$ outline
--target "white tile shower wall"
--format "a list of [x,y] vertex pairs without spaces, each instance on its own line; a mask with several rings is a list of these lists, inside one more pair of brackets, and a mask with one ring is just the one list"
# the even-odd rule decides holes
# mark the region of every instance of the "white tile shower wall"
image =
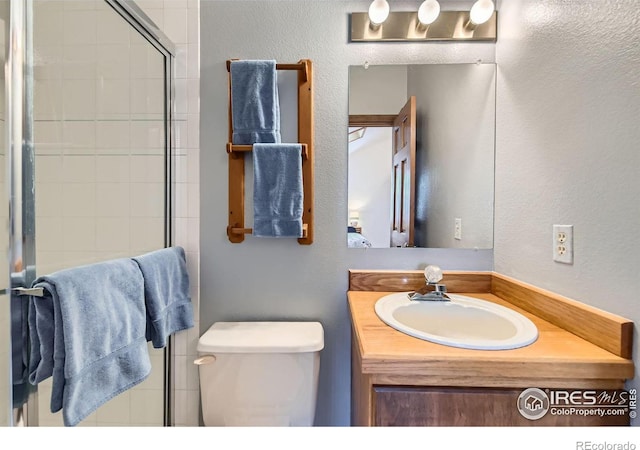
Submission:
[[199,57],[199,0],[140,0],[136,2],[152,20],[163,30],[176,46],[175,73],[176,80],[175,91],[176,98],[175,107],[175,171],[174,176],[175,184],[173,236],[175,244],[185,248],[191,285],[191,292],[196,322],[194,328],[175,334],[173,356],[173,426],[199,426],[200,401],[198,371],[193,361],[197,356],[196,347],[200,332],[199,325],[199,213],[200,206],[199,181],[199,97],[198,89],[200,76]]
[[[66,266],[122,255],[138,254],[158,247],[157,237],[148,230],[163,229],[163,202],[150,202],[148,192],[156,192],[162,183],[154,170],[163,167],[163,120],[129,121],[131,115],[161,110],[161,104],[148,101],[146,95],[129,95],[130,89],[139,94],[162,87],[162,80],[151,80],[152,86],[140,83],[157,69],[158,59],[147,51],[148,45],[137,45],[125,27],[115,37],[107,32],[108,26],[120,27],[110,14],[94,10],[98,2],[42,1],[36,3],[35,25],[36,61],[35,133],[38,162],[37,186],[38,254],[39,273],[50,272]],[[196,368],[193,364],[199,332],[199,245],[198,136],[199,116],[196,86],[199,78],[199,1],[138,1],[145,12],[162,28],[177,46],[176,59],[175,160],[177,166],[174,204],[173,243],[186,249],[196,327],[177,334],[174,340],[174,392],[173,425],[197,426],[199,422],[199,388]],[[116,397],[82,422],[82,426],[159,426],[163,417],[163,352],[149,348],[154,370],[144,383]],[[46,426],[62,425],[61,415],[48,413],[51,383],[40,384],[40,424]],[[64,31],[62,24],[76,21],[74,32]],[[76,36],[82,32],[92,37],[81,41]]]
[[[38,273],[47,273],[63,268],[105,259],[142,253],[160,247],[164,240],[162,176],[151,176],[150,169],[165,170],[156,163],[162,152],[157,113],[163,106],[136,97],[136,103],[129,99],[129,86],[149,77],[150,72],[160,72],[150,80],[149,93],[162,98],[163,90],[154,79],[163,73],[162,58],[154,51],[145,50],[145,59],[130,60],[128,49],[132,48],[137,51],[151,47],[137,33],[131,32],[104,2],[35,2],[35,110],[37,225],[37,249]],[[163,401],[163,351],[149,347],[153,370],[148,379],[131,390],[113,399],[83,421],[81,426],[158,425],[163,424],[162,407],[134,414],[131,410],[140,398],[157,403]],[[40,385],[40,425],[62,425],[61,415],[49,413],[50,379]],[[87,35],[82,38],[68,34],[52,34],[45,40],[48,30],[62,24]],[[132,176],[130,172],[142,168],[140,158],[149,158],[149,163],[140,175]],[[142,202],[141,195],[152,195],[160,199],[155,202]],[[132,119],[140,119],[134,136],[129,123]],[[108,36],[107,25],[112,26],[117,36]],[[142,138],[143,133],[154,138]]]

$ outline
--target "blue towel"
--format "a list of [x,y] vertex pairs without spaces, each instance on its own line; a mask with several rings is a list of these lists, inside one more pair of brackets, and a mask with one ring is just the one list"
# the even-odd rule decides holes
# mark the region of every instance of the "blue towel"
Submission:
[[277,83],[276,61],[272,60],[245,60],[243,61],[232,61],[230,65],[231,86],[232,122],[233,131],[232,140],[233,144],[276,143],[281,142],[280,133],[280,113]]
[[254,187],[253,199],[254,205],[254,218],[253,235],[259,237],[302,237],[303,189],[301,152],[302,148],[301,144],[254,144],[252,153],[253,157]]
[[133,258],[139,266],[144,279],[144,291],[147,314],[147,327],[146,336],[147,340],[152,342],[155,348],[166,347],[168,335],[194,326],[193,310],[189,291],[189,281],[184,250],[182,247],[170,247],[158,250]]
[[[27,324],[28,310],[28,303],[21,297],[12,293],[10,298],[11,342],[11,347],[12,359],[11,363],[12,375],[12,393],[13,407],[17,408],[26,402],[28,394],[28,358],[27,354],[28,340]],[[17,274],[11,273],[12,287],[15,274]]]
[[44,287],[44,297],[29,297],[29,325],[31,340],[31,352],[29,368],[29,382],[36,384],[52,376],[53,386],[51,401],[51,412],[63,411],[63,418],[65,426],[74,426],[104,403],[120,393],[140,383],[150,374],[151,366],[145,336],[146,319],[145,314],[143,277],[135,262],[130,259],[120,259],[64,270],[35,279],[33,287]]
[[[12,374],[12,393],[13,407],[16,408],[25,403],[29,393],[28,384],[28,303],[25,299],[11,290],[9,306],[10,306],[10,325],[11,343],[10,347],[12,356],[11,366]],[[26,277],[30,275],[32,265],[23,270],[12,272],[10,276],[11,288],[26,286]]]

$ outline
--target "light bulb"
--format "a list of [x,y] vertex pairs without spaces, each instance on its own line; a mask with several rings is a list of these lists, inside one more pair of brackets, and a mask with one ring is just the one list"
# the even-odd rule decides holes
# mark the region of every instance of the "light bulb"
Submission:
[[389,3],[385,0],[374,0],[370,5],[368,13],[370,21],[373,25],[379,25],[383,23],[387,18],[389,14]]
[[438,17],[440,13],[440,3],[436,0],[425,0],[420,6],[418,10],[418,19],[420,23],[424,25],[428,25],[434,22]]
[[490,19],[494,12],[495,8],[494,4],[492,0],[479,0],[475,2],[470,11],[470,18],[471,22],[477,25],[484,23]]

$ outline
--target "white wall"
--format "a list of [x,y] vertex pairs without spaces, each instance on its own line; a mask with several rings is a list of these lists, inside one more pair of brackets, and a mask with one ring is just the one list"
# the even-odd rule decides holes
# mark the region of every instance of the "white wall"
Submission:
[[[346,249],[347,179],[348,65],[380,64],[494,61],[495,45],[479,43],[348,44],[349,13],[366,11],[370,2],[335,0],[268,1],[209,0],[201,2],[201,151],[200,155],[201,207],[201,330],[207,329],[214,321],[266,319],[320,320],[325,329],[325,348],[322,353],[316,424],[321,425],[348,425],[350,421],[350,326],[346,300],[348,269],[418,269],[429,263],[438,264],[444,269],[492,270],[492,252],[454,249]],[[242,244],[230,244],[226,236],[227,218],[227,163],[228,109],[226,60],[231,58],[254,59],[273,58],[280,62],[295,62],[308,57],[314,62],[315,142],[315,242],[310,246],[301,246],[294,241],[253,238],[249,235]],[[415,9],[416,2],[394,2],[395,8]]]
[[[605,2],[590,0],[571,2],[560,0],[502,1],[497,52],[498,68],[495,249],[495,270],[640,322],[640,307],[638,302],[640,257],[640,153],[637,146],[640,141],[640,36],[638,29],[640,10],[635,2],[624,0]],[[552,224],[574,224],[574,265],[559,264],[552,260]],[[636,327],[634,357],[635,365],[640,364],[640,354]],[[640,388],[638,376],[628,385]]]
[[362,233],[371,243],[373,248],[390,248],[390,233],[391,187],[392,143],[392,127],[368,127],[363,138],[349,144],[349,171],[348,175],[349,209],[358,211],[360,216],[359,225],[362,229]]

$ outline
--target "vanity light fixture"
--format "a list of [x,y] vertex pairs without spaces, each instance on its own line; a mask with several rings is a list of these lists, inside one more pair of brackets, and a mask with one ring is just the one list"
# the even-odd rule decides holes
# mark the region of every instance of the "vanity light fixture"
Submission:
[[492,0],[477,0],[473,5],[470,11],[470,20],[473,24],[478,25],[482,24],[486,22],[492,17],[495,10],[495,6]]
[[497,15],[494,2],[490,0],[477,0],[473,5],[470,11],[442,11],[438,0],[423,0],[417,12],[406,11],[390,12],[388,0],[373,0],[366,13],[352,12],[350,24],[351,30],[350,42],[399,41],[409,42],[426,41],[474,41],[495,42],[497,37]]
[[424,26],[432,24],[437,19],[440,14],[440,3],[436,0],[425,0],[420,6],[417,13],[418,23]]
[[369,5],[368,16],[370,21],[370,25],[372,29],[376,29],[380,27],[380,25],[386,21],[389,15],[389,11],[390,9],[387,0],[373,0],[370,6]]

